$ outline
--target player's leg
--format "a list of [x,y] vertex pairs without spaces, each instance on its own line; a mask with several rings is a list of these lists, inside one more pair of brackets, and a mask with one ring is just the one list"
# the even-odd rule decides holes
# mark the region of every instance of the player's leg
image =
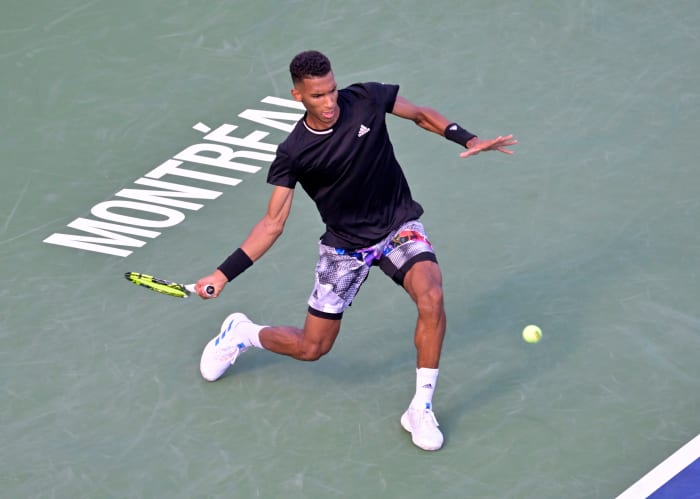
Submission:
[[442,275],[432,248],[428,240],[423,227],[419,222],[411,222],[402,227],[392,240],[391,249],[380,264],[381,269],[405,289],[416,305],[418,314],[414,334],[414,342],[417,354],[416,383],[416,391],[409,407],[401,417],[401,425],[411,433],[413,443],[424,450],[436,450],[442,447],[443,437],[432,409],[432,399],[437,380],[439,363],[446,326],[446,319],[443,300]]
[[381,259],[380,268],[398,284],[404,288],[416,305],[418,313],[414,335],[414,341],[417,353],[417,368],[438,369],[446,325],[446,318],[443,299],[443,287],[442,274],[433,250],[422,225],[415,221],[406,224],[400,229],[390,243],[390,251]]
[[224,321],[219,334],[208,343],[203,352],[200,363],[200,370],[203,377],[208,380],[213,381],[220,378],[240,354],[248,350],[251,346],[290,356],[299,360],[313,361],[330,351],[339,332],[343,313],[350,304],[369,273],[369,269],[362,260],[320,243],[320,256],[316,268],[315,286],[308,300],[309,307],[304,327],[300,329],[292,326],[268,326],[256,324],[243,314],[239,313],[230,314]]
[[413,265],[404,278],[403,286],[415,303],[418,311],[414,337],[415,346],[417,351],[417,368],[427,368],[434,369],[438,368],[446,327],[446,317],[443,299],[442,277],[440,269],[437,263],[430,261],[422,261]]
[[418,311],[414,339],[417,352],[416,389],[413,399],[401,419],[402,426],[412,434],[412,442],[424,450],[439,450],[442,446],[444,439],[433,411],[433,397],[439,371],[439,363],[446,326],[446,318],[444,310],[441,273],[437,263],[429,261],[416,262],[408,272],[404,280],[404,287],[416,304]]
[[341,323],[341,319],[333,319],[323,318],[307,313],[304,329],[288,326],[264,327],[258,335],[263,348],[278,354],[287,355],[299,360],[308,361],[315,361],[330,351],[338,335]]
[[369,268],[358,254],[337,249],[319,243],[319,258],[315,270],[315,284],[308,300],[309,307],[303,329],[291,327],[276,327],[264,328],[260,333],[260,340],[263,347],[276,353],[290,356],[300,360],[314,361],[331,350],[339,331],[343,313],[349,307],[369,273]]
[[253,323],[247,316],[241,313],[230,314],[224,321],[219,334],[208,343],[202,354],[200,362],[200,372],[205,379],[212,381],[218,380],[240,355],[251,347],[268,350],[274,353],[290,356],[299,360],[310,361],[317,360],[331,349],[340,329],[340,319],[331,319],[316,317],[307,313],[307,318],[303,329],[290,326],[265,326]]

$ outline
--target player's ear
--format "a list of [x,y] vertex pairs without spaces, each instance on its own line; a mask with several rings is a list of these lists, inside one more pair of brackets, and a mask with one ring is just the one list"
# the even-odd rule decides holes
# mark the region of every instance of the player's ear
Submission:
[[300,92],[295,88],[297,87],[292,87],[291,91],[290,92],[292,96],[296,101],[301,102],[302,100],[302,96]]

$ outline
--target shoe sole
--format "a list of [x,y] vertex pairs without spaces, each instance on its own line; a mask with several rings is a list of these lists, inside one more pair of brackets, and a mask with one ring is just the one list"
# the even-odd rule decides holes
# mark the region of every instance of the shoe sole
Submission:
[[409,419],[408,414],[407,412],[404,412],[401,417],[400,422],[403,429],[409,433],[412,434],[412,429],[409,423]]

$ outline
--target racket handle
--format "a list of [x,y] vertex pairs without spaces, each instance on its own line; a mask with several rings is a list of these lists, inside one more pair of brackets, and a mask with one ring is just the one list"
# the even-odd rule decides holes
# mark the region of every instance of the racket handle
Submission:
[[[206,285],[204,289],[205,293],[209,296],[213,296],[215,291],[215,287],[213,285],[209,284],[207,285]],[[189,285],[185,285],[185,289],[190,293],[195,293],[196,295],[195,284],[187,284]]]

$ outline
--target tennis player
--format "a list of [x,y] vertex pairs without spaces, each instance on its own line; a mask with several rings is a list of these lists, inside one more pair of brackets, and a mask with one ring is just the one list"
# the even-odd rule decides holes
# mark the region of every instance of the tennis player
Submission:
[[330,351],[339,332],[343,315],[373,267],[378,267],[406,292],[418,307],[414,341],[417,352],[416,393],[399,421],[417,447],[427,450],[439,450],[443,444],[443,436],[433,411],[432,399],[438,376],[440,355],[446,328],[441,271],[435,253],[420,219],[424,209],[413,198],[402,169],[395,156],[385,121],[387,112],[406,119],[465,148],[460,156],[465,157],[492,150],[513,154],[508,147],[517,144],[512,135],[482,140],[431,108],[418,106],[399,96],[399,85],[375,83],[361,83],[338,89],[329,59],[318,51],[305,51],[294,57],[290,65],[293,98],[303,103],[306,112],[285,141],[279,147],[266,179],[273,187],[266,211],[240,246],[213,273],[197,281],[196,290],[203,299],[211,298],[202,288],[210,283],[216,287],[214,297],[218,296],[226,285],[264,255],[282,233],[291,209],[295,188],[299,184],[315,203],[325,225],[319,244],[319,257],[315,271],[315,284],[308,300],[307,316],[303,327],[258,325],[241,313],[233,313],[224,320],[220,332],[204,348],[200,364],[201,375],[210,382],[219,379],[240,354],[254,347],[306,361],[314,361]]

